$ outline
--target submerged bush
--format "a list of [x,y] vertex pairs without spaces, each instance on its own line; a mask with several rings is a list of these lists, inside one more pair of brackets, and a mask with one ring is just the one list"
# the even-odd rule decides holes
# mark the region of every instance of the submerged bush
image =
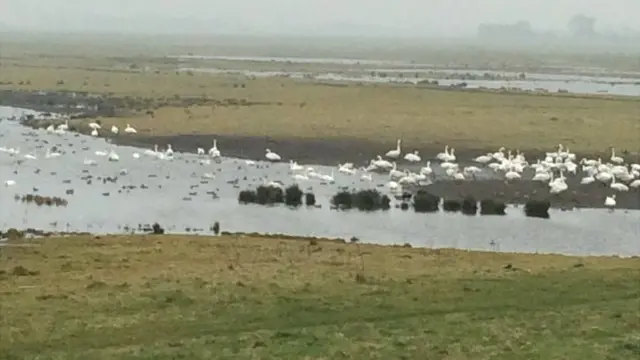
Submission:
[[285,200],[285,205],[297,207],[301,205],[302,205],[302,199],[303,193],[298,186],[299,185],[293,185],[288,187],[287,187],[284,194]]
[[458,212],[460,211],[462,207],[462,203],[460,200],[446,199],[443,202],[443,210],[446,212]]
[[524,210],[526,216],[529,217],[543,218],[546,219],[550,218],[549,210],[551,206],[550,202],[548,201],[530,200],[525,203]]
[[239,193],[238,199],[239,203],[245,204],[256,203],[257,201],[257,195],[256,191],[250,190],[244,190]]
[[344,190],[339,192],[332,197],[331,203],[337,208],[346,210],[354,207],[362,211],[388,210],[390,207],[390,197],[383,195],[377,190],[373,189],[367,189],[365,190],[360,190],[355,192],[351,192]]
[[305,204],[308,206],[315,206],[316,204],[316,198],[314,194],[312,193],[306,193],[305,196]]
[[478,208],[477,200],[471,196],[467,196],[462,202],[462,207],[461,209],[463,214],[468,215],[476,215]]
[[414,197],[413,204],[415,212],[421,212],[419,213],[430,212],[437,212],[439,209],[439,205],[440,199],[439,197],[428,192],[423,190],[419,190]]
[[284,203],[284,191],[279,187],[262,185],[257,188],[256,193],[256,203],[263,205],[271,204]]
[[505,209],[507,208],[504,202],[497,201],[490,199],[485,199],[480,202],[480,215],[506,215]]

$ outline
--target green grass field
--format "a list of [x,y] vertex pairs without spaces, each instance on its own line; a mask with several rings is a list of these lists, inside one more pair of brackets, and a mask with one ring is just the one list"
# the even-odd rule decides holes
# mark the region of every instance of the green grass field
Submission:
[[0,353],[4,359],[335,359],[631,359],[640,356],[640,286],[640,259],[626,259],[599,257],[582,258],[551,255],[524,255],[347,244],[338,242],[246,237],[131,236],[75,237],[13,242],[0,249],[0,286],[1,296]]
[[[274,137],[330,138],[334,137],[367,139],[391,144],[401,136],[406,146],[418,147],[433,144],[449,144],[458,148],[477,149],[496,148],[503,146],[515,149],[551,149],[560,142],[574,151],[590,153],[605,152],[612,146],[619,150],[638,151],[637,135],[640,131],[640,123],[637,117],[640,110],[640,100],[633,98],[612,98],[592,96],[543,95],[443,90],[410,86],[368,85],[330,86],[311,82],[280,78],[248,79],[238,76],[227,76],[196,73],[193,77],[165,69],[140,73],[106,71],[107,59],[62,66],[60,60],[51,59],[43,64],[42,59],[31,67],[6,65],[0,73],[0,81],[13,83],[0,88],[89,91],[124,96],[156,98],[159,104],[162,97],[185,96],[206,96],[217,99],[241,99],[268,104],[252,106],[220,106],[162,107],[155,110],[155,118],[144,114],[121,118],[101,119],[105,124],[134,124],[142,135],[160,135],[187,133],[212,133],[232,135],[268,135]],[[60,80],[65,82],[61,85],[55,85]]]

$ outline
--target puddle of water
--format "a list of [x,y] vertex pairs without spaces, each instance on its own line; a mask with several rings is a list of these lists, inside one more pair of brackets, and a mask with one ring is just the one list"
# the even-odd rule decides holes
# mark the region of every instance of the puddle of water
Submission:
[[[388,176],[373,174],[373,183],[361,182],[359,178],[335,172],[336,184],[323,185],[316,181],[301,184],[301,188],[313,191],[322,207],[293,210],[283,207],[266,207],[238,204],[237,195],[240,190],[262,184],[264,179],[281,181],[287,185],[293,183],[288,164],[266,164],[258,161],[256,166],[248,166],[244,160],[224,158],[220,164],[200,165],[195,154],[177,154],[174,161],[164,161],[144,155],[144,149],[107,144],[104,139],[71,134],[59,135],[28,129],[13,121],[0,121],[1,146],[20,148],[20,155],[12,156],[0,152],[0,181],[15,180],[15,186],[1,187],[0,204],[0,228],[35,228],[47,231],[86,231],[96,233],[121,233],[125,225],[136,229],[139,224],[158,222],[171,232],[185,232],[187,227],[206,233],[214,221],[219,221],[224,231],[278,233],[349,238],[355,236],[366,241],[388,244],[410,243],[414,246],[445,247],[516,252],[544,252],[586,255],[601,255],[616,254],[624,256],[640,255],[640,242],[636,239],[640,230],[640,211],[620,211],[610,214],[602,210],[584,210],[569,212],[552,211],[552,220],[539,220],[524,217],[521,208],[509,207],[507,217],[465,216],[458,214],[420,214],[393,209],[387,212],[367,213],[330,211],[328,205],[330,197],[342,186],[367,187],[385,183]],[[33,188],[38,188],[38,194],[69,199],[66,207],[39,207],[14,200],[14,196],[34,193]],[[95,155],[96,150],[108,151],[113,149],[118,153],[121,161],[113,162]],[[59,157],[46,159],[44,155],[48,146],[56,146],[64,154]],[[0,107],[0,117],[12,116],[16,109]],[[97,177],[119,177],[116,183],[98,181]],[[331,173],[331,167],[313,166],[318,172]],[[84,159],[96,160],[97,166],[84,166]],[[206,180],[201,177],[206,173],[215,173],[215,179]],[[93,176],[91,185],[81,178],[89,174]],[[23,159],[25,154],[35,154],[36,160]],[[122,190],[129,185],[138,187],[132,190]],[[135,151],[141,155],[139,159],[132,158]],[[122,169],[128,169],[128,175],[119,174]],[[68,189],[74,189],[74,195],[65,194]],[[25,160],[22,164],[16,164],[17,159]],[[207,192],[215,192],[216,198]]]

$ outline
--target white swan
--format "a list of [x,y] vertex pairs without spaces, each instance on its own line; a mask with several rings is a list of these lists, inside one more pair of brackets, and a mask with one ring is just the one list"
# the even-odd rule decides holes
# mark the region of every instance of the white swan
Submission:
[[99,125],[97,122],[93,122],[88,124],[89,127],[94,130],[101,129],[100,123]]
[[401,139],[398,139],[396,149],[390,150],[384,155],[389,158],[396,159],[401,155]]
[[421,168],[420,173],[420,174],[425,175],[430,175],[434,172],[433,171],[431,167],[431,162],[429,161],[428,160],[426,166]]
[[221,154],[217,147],[217,139],[214,139],[213,141],[213,145],[209,150],[209,155],[213,158],[218,158],[222,155]]
[[127,125],[124,131],[125,131],[125,133],[133,134],[138,132],[137,131],[135,128],[134,128],[130,126],[132,125],[128,124]]
[[487,155],[482,155],[475,158],[474,161],[479,163],[482,164],[486,164],[492,160],[492,154],[490,153],[485,154]]
[[296,161],[290,160],[289,167],[291,171],[300,171],[304,170],[304,166],[298,165]]
[[280,161],[281,159],[280,155],[279,155],[276,153],[267,148],[265,156],[267,160],[274,162]]
[[435,157],[439,160],[443,161],[447,161],[449,155],[448,148],[449,150],[449,146],[447,145],[445,145],[444,152],[436,154],[438,155]]
[[611,161],[612,162],[616,164],[621,164],[625,161],[624,160],[622,157],[618,156],[616,156],[614,147],[611,151],[612,154],[610,159]]
[[5,187],[13,186],[17,183],[13,180],[6,180],[4,183]]
[[610,186],[611,188],[617,191],[624,192],[628,191],[629,189],[627,186],[621,183],[616,183],[615,178],[616,177],[613,177]]
[[91,136],[96,137],[99,135],[97,129],[93,129],[91,132]]
[[608,208],[609,208],[610,211],[614,211],[613,210],[616,206],[617,202],[616,201],[616,196],[614,193],[614,195],[606,197],[604,202],[604,206]]
[[171,144],[167,145],[167,149],[164,154],[168,157],[172,157],[174,154],[174,152],[171,145],[169,145]]
[[419,153],[417,150],[412,153],[407,153],[404,157],[404,159],[408,161],[413,163],[422,161],[421,160],[421,156],[420,158]]
[[117,134],[119,133],[119,129],[116,125],[112,125],[111,130],[111,131],[113,134]]
[[111,162],[119,161],[119,155],[112,149],[109,154],[108,157],[108,161],[113,161]]
[[204,149],[200,147],[198,147],[197,150],[197,155],[200,156],[204,155],[205,153]]

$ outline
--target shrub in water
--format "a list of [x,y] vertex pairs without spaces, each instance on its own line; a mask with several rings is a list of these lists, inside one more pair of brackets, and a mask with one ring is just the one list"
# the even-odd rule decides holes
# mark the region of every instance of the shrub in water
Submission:
[[257,195],[256,191],[250,190],[244,190],[239,193],[238,199],[239,203],[245,204],[254,203],[257,201]]
[[305,196],[305,204],[308,206],[315,206],[316,204],[316,199],[314,194],[312,193],[306,193]]
[[294,206],[296,207],[302,205],[302,199],[303,193],[298,186],[299,185],[293,185],[286,188],[284,196],[285,196],[285,204],[288,206]]
[[382,199],[381,201],[382,196],[381,196],[380,192],[374,189],[358,190],[353,196],[353,205],[357,208],[362,211],[373,211],[381,209]]
[[413,204],[415,212],[436,212],[439,210],[439,206],[440,198],[428,192],[423,190],[419,190],[414,197]]
[[443,210],[446,212],[457,212],[461,210],[462,206],[462,202],[458,200],[446,199],[443,202]]
[[506,215],[505,209],[507,208],[504,202],[501,202],[490,199],[485,199],[480,202],[480,215]]
[[351,209],[353,205],[353,194],[345,190],[342,190],[334,195],[331,200],[331,203],[335,206],[340,209]]
[[551,205],[550,202],[546,201],[530,200],[525,203],[524,210],[526,216],[529,217],[543,218],[546,219],[550,218],[549,211]]
[[269,204],[284,203],[284,193],[282,189],[278,187],[262,185],[257,188],[256,193],[256,203],[263,205]]
[[384,210],[389,210],[391,206],[391,204],[390,206],[391,200],[389,196],[385,194],[386,195],[382,195],[381,200],[381,209]]
[[463,200],[462,204],[462,208],[461,209],[463,214],[468,215],[476,215],[478,208],[477,202],[476,199],[470,196],[468,196]]

